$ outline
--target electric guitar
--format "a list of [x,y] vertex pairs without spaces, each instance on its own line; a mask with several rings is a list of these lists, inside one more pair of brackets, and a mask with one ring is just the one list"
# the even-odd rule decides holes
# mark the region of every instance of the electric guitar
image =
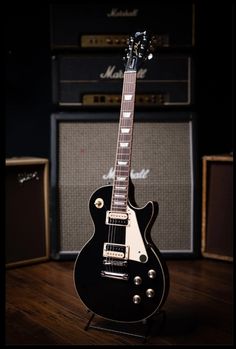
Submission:
[[136,322],[145,320],[155,314],[165,302],[169,288],[169,278],[168,269],[160,252],[151,239],[151,228],[158,213],[158,203],[150,201],[142,208],[137,207],[134,198],[134,186],[130,179],[130,171],[133,128],[136,81],[137,70],[142,62],[149,57],[149,41],[145,32],[138,32],[130,38],[126,56],[126,62],[124,74],[116,157],[115,164],[115,176],[113,184],[98,188],[92,195],[89,201],[89,207],[94,226],[94,233],[90,240],[85,244],[78,254],[74,267],[74,281],[76,290],[80,298],[86,307],[95,314],[110,320],[121,322]]

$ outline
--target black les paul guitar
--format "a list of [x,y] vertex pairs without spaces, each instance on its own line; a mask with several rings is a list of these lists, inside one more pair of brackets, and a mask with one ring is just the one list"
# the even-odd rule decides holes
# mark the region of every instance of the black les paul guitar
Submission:
[[167,297],[169,286],[168,270],[160,252],[151,239],[151,228],[158,213],[158,204],[150,201],[142,208],[137,208],[134,199],[134,187],[130,179],[130,169],[135,98],[136,76],[137,70],[142,62],[148,57],[149,43],[145,32],[137,32],[129,41],[126,58],[126,65],[124,74],[119,127],[115,165],[115,175],[113,186],[103,186],[96,190],[92,195],[89,202],[89,207],[95,230],[93,235],[80,251],[76,260],[74,268],[74,281],[77,292],[85,306],[94,313],[107,319],[120,322],[137,322],[148,318],[160,309]]

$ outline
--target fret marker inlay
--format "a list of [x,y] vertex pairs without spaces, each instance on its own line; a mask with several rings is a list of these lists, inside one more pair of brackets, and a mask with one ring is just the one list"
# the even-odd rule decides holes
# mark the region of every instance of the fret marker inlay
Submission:
[[130,118],[131,114],[131,112],[123,112],[123,117],[126,118]]
[[126,179],[126,177],[117,177],[117,181],[125,181]]
[[115,189],[118,190],[126,190],[126,187],[124,186],[115,186]]
[[130,130],[130,128],[121,128],[121,133],[124,134],[128,134]]
[[124,147],[122,148],[127,147],[128,147],[128,144],[130,143],[120,143],[120,147]]
[[127,165],[128,162],[126,161],[118,161],[118,165],[123,166]]
[[132,94],[127,94],[125,95],[124,96],[124,100],[129,101],[133,100],[132,99],[133,94],[132,96]]
[[117,206],[123,206],[126,204],[124,202],[118,201],[114,201],[114,205]]

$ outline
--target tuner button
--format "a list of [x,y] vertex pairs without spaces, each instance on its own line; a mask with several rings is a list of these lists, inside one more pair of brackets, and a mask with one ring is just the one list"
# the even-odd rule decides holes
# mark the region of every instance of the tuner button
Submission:
[[139,304],[141,301],[141,297],[138,295],[134,295],[133,297],[133,301],[135,304]]
[[151,268],[148,272],[148,277],[152,279],[156,278],[156,271],[152,269]]
[[153,298],[155,294],[155,291],[152,289],[147,289],[146,292],[146,296],[149,298]]
[[134,284],[136,285],[140,285],[142,282],[142,280],[140,276],[136,276],[135,278],[134,276]]

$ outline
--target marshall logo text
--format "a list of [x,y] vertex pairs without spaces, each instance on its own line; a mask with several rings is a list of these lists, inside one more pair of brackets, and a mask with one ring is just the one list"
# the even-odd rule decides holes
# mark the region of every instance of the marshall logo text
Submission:
[[128,10],[129,9],[121,10],[120,10],[116,8],[112,8],[111,12],[109,13],[107,13],[107,17],[137,17],[138,13],[138,9]]
[[[105,73],[101,73],[100,76],[101,79],[123,79],[124,74],[122,70],[116,70],[116,66],[114,64],[113,66],[109,65],[106,70]],[[142,68],[138,70],[137,75],[137,79],[144,79],[147,72],[147,69],[142,69]]]
[[[132,168],[130,175],[131,179],[146,179],[150,171],[150,169],[142,169],[142,170],[135,172]],[[110,180],[114,179],[115,175],[115,169],[112,167],[111,167],[108,172],[108,173],[103,175],[102,178],[105,180]]]

